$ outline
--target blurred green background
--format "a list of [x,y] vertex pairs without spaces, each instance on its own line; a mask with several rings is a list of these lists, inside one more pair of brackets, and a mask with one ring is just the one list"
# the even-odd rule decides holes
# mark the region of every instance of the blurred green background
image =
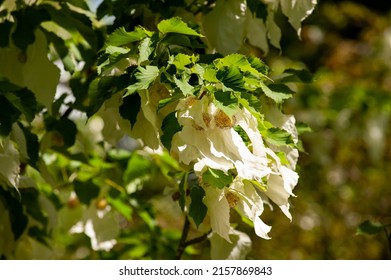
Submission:
[[270,242],[252,237],[255,246],[250,256],[256,259],[390,259],[390,245],[384,230],[372,236],[356,235],[357,227],[366,220],[388,224],[391,219],[391,187],[390,183],[391,165],[390,117],[391,107],[391,3],[387,1],[319,1],[315,11],[303,24],[301,41],[296,36],[287,24],[283,30],[282,56],[270,54],[265,59],[273,69],[290,66],[305,64],[314,75],[314,83],[299,87],[297,95],[284,107],[286,113],[294,113],[298,121],[310,124],[312,132],[301,135],[306,153],[300,153],[300,181],[294,192],[298,197],[292,200],[293,220],[291,224],[277,209],[271,215],[265,214],[268,218],[267,222],[273,226]]

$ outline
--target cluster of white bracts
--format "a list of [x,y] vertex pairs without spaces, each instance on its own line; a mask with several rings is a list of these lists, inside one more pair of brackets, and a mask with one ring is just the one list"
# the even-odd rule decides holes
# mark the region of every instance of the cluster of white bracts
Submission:
[[[257,119],[245,108],[238,109],[231,117],[226,114],[210,101],[209,97],[205,96],[200,99],[189,97],[180,101],[177,107],[177,117],[182,130],[173,136],[171,153],[182,163],[188,165],[194,165],[194,171],[201,179],[203,172],[210,168],[233,173],[235,177],[230,186],[220,189],[212,186],[204,185],[206,194],[204,202],[208,208],[208,213],[212,230],[228,241],[230,228],[229,215],[230,208],[234,208],[243,215],[253,221],[256,234],[261,237],[267,239],[271,227],[265,224],[260,217],[264,209],[264,204],[269,203],[269,199],[281,208],[284,214],[291,219],[288,198],[293,195],[292,190],[298,182],[298,174],[294,171],[298,155],[298,150],[286,146],[276,147],[266,144],[258,128]],[[290,132],[297,142],[297,134],[294,117],[284,115],[276,109],[267,113],[272,119],[273,124]],[[247,144],[233,127],[240,126],[246,133],[249,139]],[[286,153],[287,163],[283,164],[277,154],[278,150]]]

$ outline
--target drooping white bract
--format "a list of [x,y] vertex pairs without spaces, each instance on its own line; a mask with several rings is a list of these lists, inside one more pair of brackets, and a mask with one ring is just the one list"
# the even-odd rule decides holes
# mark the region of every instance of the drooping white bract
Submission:
[[[258,128],[258,121],[246,108],[239,108],[232,116],[228,116],[225,112],[220,109],[206,95],[199,99],[192,96],[180,101],[177,107],[177,118],[182,130],[175,134],[172,140],[172,146],[171,153],[182,163],[186,165],[194,165],[194,171],[200,179],[200,184],[204,187],[206,195],[203,201],[208,208],[209,221],[213,231],[229,241],[229,214],[230,208],[235,208],[239,213],[252,221],[257,235],[268,240],[271,227],[265,224],[259,217],[263,213],[264,202],[269,199],[279,206],[285,215],[291,219],[289,211],[289,197],[293,195],[292,191],[298,180],[298,175],[293,169],[296,163],[297,157],[290,157],[291,163],[284,165],[276,153],[278,151],[276,147],[271,148],[267,146]],[[234,175],[233,183],[223,188],[218,188],[202,181],[202,174],[209,169],[219,170]],[[234,128],[240,127],[248,136],[248,141],[243,140],[242,136]],[[294,123],[294,117],[288,117],[286,125]],[[297,152],[294,148],[289,148],[286,152]],[[291,133],[292,126],[285,130]]]

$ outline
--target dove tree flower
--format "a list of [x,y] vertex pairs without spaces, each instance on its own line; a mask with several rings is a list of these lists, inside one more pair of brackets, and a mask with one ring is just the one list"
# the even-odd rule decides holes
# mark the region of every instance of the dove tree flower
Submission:
[[[294,170],[290,169],[291,165],[284,165],[274,151],[265,145],[263,137],[259,131],[256,118],[245,108],[238,108],[231,117],[216,107],[205,94],[200,100],[191,96],[180,101],[177,107],[178,121],[183,129],[174,135],[171,152],[177,157],[179,162],[188,165],[194,164],[194,172],[198,176],[201,186],[205,187],[206,195],[204,201],[208,208],[212,230],[229,241],[229,214],[230,208],[236,208],[238,212],[252,221],[257,235],[267,239],[270,228],[258,217],[263,213],[264,202],[269,199],[279,206],[285,215],[290,218],[288,198],[293,195],[292,190],[298,182],[298,175]],[[224,185],[214,186],[214,180],[209,180],[209,174],[216,174],[217,171],[220,176],[231,178]],[[238,126],[247,136],[247,144],[238,131]],[[293,116],[288,119],[293,122]]]

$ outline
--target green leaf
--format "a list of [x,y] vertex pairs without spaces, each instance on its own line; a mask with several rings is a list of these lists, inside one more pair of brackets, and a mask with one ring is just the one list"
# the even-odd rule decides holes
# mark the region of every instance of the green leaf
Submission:
[[272,127],[262,133],[262,134],[266,139],[271,144],[279,146],[284,145],[290,145],[290,146],[294,145],[294,141],[292,136],[290,133],[283,129],[275,127]]
[[139,95],[137,94],[133,94],[127,96],[123,98],[123,102],[119,108],[119,112],[122,118],[123,118],[130,121],[132,129],[136,122],[138,113],[140,112],[141,106],[141,99]]
[[[36,29],[34,43],[28,46],[25,57],[16,47],[8,48],[0,48],[0,74],[7,78],[12,83],[21,87],[26,87],[34,93],[37,100],[48,108],[49,112],[51,112],[51,107],[59,80],[60,74],[60,70],[52,63],[48,59],[47,43],[46,42],[45,36],[42,31]],[[12,64],[12,68],[8,66]]]
[[313,81],[313,76],[308,70],[304,69],[286,69],[284,72],[284,74],[289,74],[285,76],[280,80],[278,81],[286,83],[287,82],[295,82],[312,83]]
[[198,60],[198,56],[194,55],[194,54],[190,56],[185,54],[179,53],[174,58],[173,62],[172,62],[176,67],[179,70],[185,70],[187,65],[196,63]]
[[144,67],[146,68],[140,66],[138,67],[134,76],[137,80],[137,82],[127,87],[127,92],[125,96],[132,94],[137,91],[139,90],[143,90],[148,89],[151,83],[158,77],[160,72],[158,67],[149,65],[148,65]]
[[277,103],[281,103],[285,100],[291,98],[294,92],[287,86],[283,84],[272,84],[268,86],[262,83],[259,84],[265,95],[272,99]]
[[26,118],[27,121],[31,122],[34,118],[36,113],[38,113],[37,103],[34,94],[30,91],[25,88],[18,91],[11,93],[5,93],[4,95],[7,99],[19,112],[23,113]]
[[8,100],[5,96],[1,95],[0,96],[0,121],[1,119],[0,126],[0,135],[7,136],[8,136],[12,129],[12,124],[17,121],[20,115],[21,115],[20,111],[15,108]]
[[59,120],[49,117],[48,116],[46,120],[45,118],[46,127],[48,132],[55,132],[59,135],[61,135],[61,139],[59,141],[59,146],[70,147],[74,144],[76,139],[77,129],[76,124],[72,121],[65,117],[61,117]]
[[164,119],[162,124],[162,128],[163,134],[161,137],[161,141],[164,146],[165,147],[169,150],[171,150],[172,139],[175,133],[176,133],[181,130],[181,126],[180,126],[176,117],[176,112],[174,111],[167,115]]
[[39,157],[39,142],[38,137],[27,128],[26,127],[22,127],[23,132],[26,140],[28,159],[28,164],[35,168],[37,168],[37,164]]
[[134,152],[128,162],[127,167],[124,173],[123,177],[124,183],[128,183],[138,178],[144,177],[145,176],[151,173],[152,168],[152,164],[151,161],[144,157]]
[[[2,207],[1,207],[3,202],[6,210],[7,209],[9,210],[4,211],[9,213],[9,222],[10,222],[14,240],[19,239],[24,232],[27,227],[29,220],[25,210],[25,205],[21,204],[20,197],[15,197],[12,192],[0,188],[0,197],[4,198],[0,201],[0,213],[4,213]],[[10,241],[5,240],[9,243]],[[5,224],[0,224],[3,226]],[[1,142],[0,145],[1,147]],[[1,173],[1,168],[0,171]]]
[[27,49],[28,45],[32,44],[36,39],[35,29],[38,27],[41,22],[50,20],[50,16],[46,10],[41,8],[38,6],[26,6],[26,8],[12,12],[12,14],[16,21],[16,27],[11,36],[12,36],[13,42],[17,47],[23,51]]
[[14,140],[18,145],[18,148],[20,152],[20,157],[23,162],[28,162],[31,166],[35,167],[38,160],[39,152],[39,144],[38,137],[34,134],[28,129],[22,126],[21,124],[15,123],[12,127],[12,136]]
[[103,76],[95,79],[90,83],[88,90],[88,96],[90,101],[90,105],[87,111],[87,116],[90,117],[98,111],[104,102],[112,96],[115,92],[115,86],[119,77],[113,76]]
[[19,180],[19,167],[20,169],[19,153],[9,139],[4,139],[0,138],[0,184],[3,184],[17,188]]
[[217,71],[216,78],[223,83],[226,87],[231,89],[235,91],[240,91],[244,89],[244,81],[243,76],[238,67],[230,66],[232,67],[226,67],[226,66]]
[[220,53],[227,55],[227,54],[237,52],[243,44],[245,36],[249,14],[247,10],[246,0],[218,0],[211,12],[203,16],[203,25],[206,36],[211,45]]
[[146,37],[151,34],[147,32],[144,28],[138,27],[136,27],[134,31],[128,32],[126,31],[124,27],[119,27],[121,28],[118,28],[112,33],[108,36],[106,43],[107,46],[122,46],[130,43],[137,42],[142,40]]
[[233,182],[233,177],[231,174],[227,174],[223,171],[215,169],[209,168],[202,175],[202,179],[204,183],[208,186],[212,186],[221,189],[229,185]]
[[174,17],[174,18],[163,20],[159,23],[157,27],[159,31],[163,34],[171,33],[175,33],[193,36],[203,37],[203,35],[199,33],[195,30],[191,28],[184,22],[178,17]]
[[296,128],[299,135],[301,135],[303,133],[308,132],[312,132],[312,131],[311,127],[307,124],[305,123],[300,122],[296,123]]
[[205,204],[203,203],[203,199],[205,195],[205,192],[203,188],[199,186],[196,185],[191,188],[190,192],[191,202],[189,208],[189,215],[194,221],[197,227],[202,223],[207,213],[207,208]]
[[85,10],[89,10],[89,8],[85,0],[69,0],[65,1],[77,7],[81,8]]
[[190,85],[187,81],[177,79],[174,75],[174,81],[176,85],[181,91],[185,96],[191,95],[194,91],[194,87]]
[[112,206],[121,214],[122,214],[126,219],[131,220],[133,211],[132,207],[127,203],[124,202],[120,199],[116,199],[109,197],[107,197],[107,200],[110,204]]
[[299,1],[280,1],[281,9],[284,15],[288,17],[288,20],[293,27],[295,28],[298,33],[299,37],[300,36],[301,24],[301,22],[309,16],[313,11],[318,1],[314,0],[301,0]]
[[148,38],[144,38],[138,47],[139,49],[139,53],[138,64],[140,64],[146,61],[148,61],[149,57],[152,53],[153,52],[153,48],[151,47],[152,43],[152,42],[151,38],[147,37]]
[[87,46],[96,52],[98,43],[96,34],[91,21],[88,16],[78,12],[72,10],[64,3],[60,3],[62,9],[55,9],[52,5],[46,4],[41,4],[40,6],[45,8],[46,11],[49,12],[52,21],[62,27],[73,35],[74,39]]
[[5,20],[5,21],[0,23],[0,48],[5,47],[7,47],[9,44],[10,33],[13,26],[13,23],[9,21]]
[[181,208],[181,209],[183,212],[185,208],[186,196],[186,191],[188,187],[187,184],[188,173],[186,172],[185,172],[179,185],[179,193],[180,195],[179,200],[179,204]]
[[373,235],[383,231],[385,226],[382,223],[375,221],[366,220],[358,226],[356,231],[356,235],[362,235],[366,234],[369,235]]
[[250,65],[254,68],[259,72],[265,75],[268,75],[270,69],[269,68],[262,60],[257,57],[251,55],[247,58]]
[[89,205],[92,199],[97,198],[99,194],[100,190],[100,188],[90,180],[85,182],[84,182],[76,180],[73,182],[74,186],[74,190],[76,194],[80,201],[81,202],[87,205]]

